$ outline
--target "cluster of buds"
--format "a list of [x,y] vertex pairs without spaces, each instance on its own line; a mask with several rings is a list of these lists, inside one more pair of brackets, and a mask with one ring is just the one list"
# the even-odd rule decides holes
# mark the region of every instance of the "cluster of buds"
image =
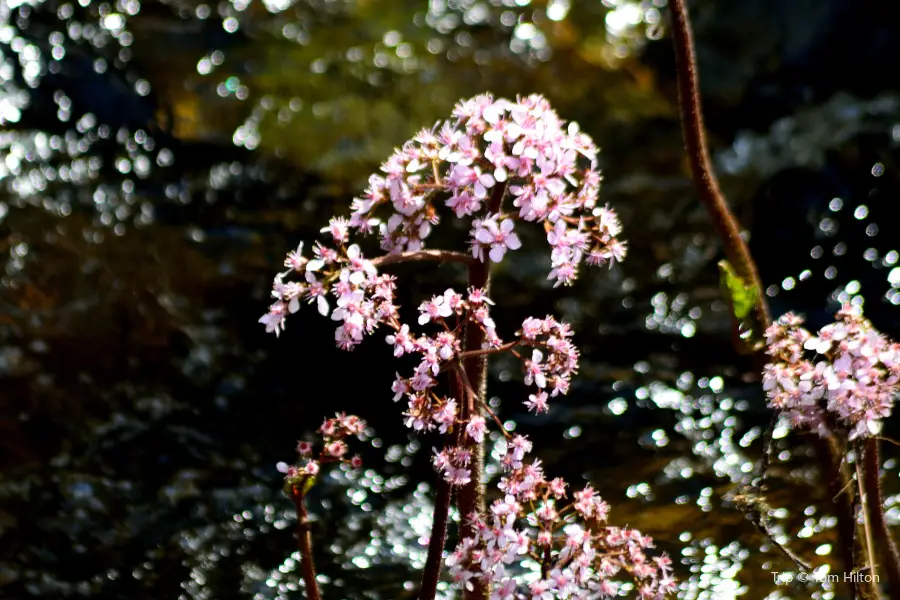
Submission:
[[[546,480],[539,459],[526,464],[523,460],[533,445],[526,437],[517,435],[508,440],[502,463],[505,473],[499,485],[504,497],[493,502],[488,516],[469,515],[475,535],[463,539],[447,561],[454,581],[471,590],[476,579],[489,583],[497,600],[511,600],[523,597],[544,600],[579,598],[611,598],[620,594],[622,576],[627,575],[633,582],[639,598],[650,600],[662,599],[676,590],[670,559],[666,556],[649,557],[645,551],[653,547],[653,540],[636,530],[606,525],[609,507],[589,486],[573,493],[568,503],[567,484],[560,478]],[[536,572],[529,577],[521,577],[529,569]]]
[[357,454],[348,459],[346,455],[349,451],[346,439],[352,436],[361,436],[365,430],[367,424],[357,416],[341,413],[332,418],[326,418],[318,432],[322,439],[322,446],[318,454],[314,456],[314,443],[307,441],[299,441],[296,448],[300,461],[297,465],[289,465],[283,462],[278,463],[277,469],[285,475],[285,490],[289,493],[298,492],[302,495],[312,486],[323,465],[335,462],[349,463],[354,468],[362,467],[362,460]]
[[874,328],[856,307],[845,305],[836,315],[836,321],[820,330],[815,336],[802,327],[803,319],[790,313],[783,316],[767,330],[767,351],[773,358],[763,372],[763,383],[770,407],[786,413],[796,428],[811,429],[825,436],[836,425],[847,430],[851,440],[876,435],[882,430],[882,419],[890,415],[894,398],[900,389],[900,344],[892,342]]

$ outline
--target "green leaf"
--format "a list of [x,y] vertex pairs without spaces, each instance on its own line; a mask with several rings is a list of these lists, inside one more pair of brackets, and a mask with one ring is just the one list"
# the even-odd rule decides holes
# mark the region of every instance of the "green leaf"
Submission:
[[305,496],[315,484],[317,478],[314,476],[300,475],[295,477],[289,477],[285,478],[284,488],[284,492],[290,496],[295,488],[298,489],[301,496]]
[[723,260],[718,263],[720,274],[720,282],[723,289],[727,294],[734,316],[739,322],[743,322],[755,308],[756,296],[757,291],[754,285],[741,278],[727,260]]

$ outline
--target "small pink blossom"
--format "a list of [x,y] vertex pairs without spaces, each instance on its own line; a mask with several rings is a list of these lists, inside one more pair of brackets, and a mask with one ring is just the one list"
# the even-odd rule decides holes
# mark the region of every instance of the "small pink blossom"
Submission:
[[517,235],[513,232],[514,226],[513,220],[508,218],[498,223],[495,217],[487,217],[471,233],[474,240],[473,251],[478,259],[484,260],[480,250],[476,251],[476,248],[486,247],[490,248],[489,253],[490,259],[494,262],[501,262],[507,250],[516,250],[521,247],[521,243]]
[[548,399],[548,395],[546,391],[541,391],[536,394],[529,395],[528,400],[524,403],[528,410],[535,412],[537,414],[549,412]]
[[486,422],[484,417],[480,416],[473,416],[470,420],[466,427],[466,435],[477,443],[483,443],[486,430]]
[[266,332],[269,333],[274,332],[278,336],[280,331],[284,330],[284,321],[287,311],[287,307],[281,302],[275,302],[270,308],[268,313],[259,319],[259,323],[263,323],[266,327]]
[[422,303],[419,308],[420,314],[418,321],[419,325],[421,325],[444,318],[449,317],[454,311],[444,296],[435,296],[430,301]]

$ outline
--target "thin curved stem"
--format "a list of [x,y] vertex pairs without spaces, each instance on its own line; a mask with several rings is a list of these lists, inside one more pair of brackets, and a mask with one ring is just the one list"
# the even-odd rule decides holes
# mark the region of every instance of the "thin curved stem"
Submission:
[[747,244],[741,235],[739,224],[729,209],[713,169],[707,145],[699,91],[699,86],[692,32],[684,0],[670,0],[673,22],[673,33],[677,70],[679,105],[685,143],[696,188],[700,199],[706,208],[723,243],[726,256],[740,277],[755,287],[755,312],[762,333],[771,320],[761,280]]
[[[418,600],[433,600],[436,596],[442,565],[443,552],[446,542],[452,492],[450,484],[442,476],[438,482],[427,556]],[[452,371],[450,382],[453,395],[461,400],[466,395],[465,384],[463,380],[464,374],[460,369]],[[461,431],[446,434],[446,442],[460,445],[462,438]]]

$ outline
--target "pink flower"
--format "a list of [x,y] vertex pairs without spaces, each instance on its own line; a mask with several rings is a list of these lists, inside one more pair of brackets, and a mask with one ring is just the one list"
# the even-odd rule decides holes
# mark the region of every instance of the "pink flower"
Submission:
[[296,271],[301,272],[305,270],[308,259],[302,256],[303,242],[301,242],[298,246],[296,250],[289,252],[283,265]]
[[[476,243],[490,248],[489,255],[492,262],[500,262],[508,249],[515,250],[521,248],[521,243],[517,235],[513,233],[514,225],[512,219],[505,219],[498,224],[495,217],[487,217],[473,230],[472,235]],[[475,256],[483,261],[483,256],[478,252]]]
[[491,305],[495,304],[491,299],[486,296],[483,288],[470,288],[468,291],[468,302],[472,305],[479,305],[483,303]]
[[447,300],[445,296],[435,296],[430,301],[422,303],[419,308],[420,314],[418,322],[421,325],[448,317],[454,312]]
[[457,409],[457,404],[455,399],[449,398],[438,409],[433,412],[432,419],[438,427],[440,433],[445,433],[456,423]]
[[405,324],[394,334],[388,335],[385,339],[387,343],[394,345],[394,356],[399,357],[406,353],[409,353],[413,351],[415,347],[415,340],[410,334],[410,330],[409,325]]
[[526,385],[535,385],[539,388],[545,388],[547,383],[544,373],[544,366],[540,363],[543,358],[543,354],[540,350],[536,349],[533,351],[531,360],[525,360],[525,367],[526,372],[524,380]]
[[486,422],[484,417],[480,416],[473,416],[470,420],[466,427],[466,434],[477,443],[483,443],[486,430]]
[[286,315],[286,306],[281,302],[277,302],[270,306],[269,312],[267,314],[260,318],[258,322],[263,323],[266,327],[266,333],[276,332],[275,333],[277,337],[284,328],[284,319]]
[[446,201],[446,205],[453,210],[458,218],[472,215],[477,212],[482,208],[482,199],[475,196],[470,193],[463,188],[461,188]]
[[339,458],[343,456],[348,450],[346,443],[342,441],[338,440],[329,443],[325,445],[324,451],[327,455],[335,458]]
[[528,410],[532,411],[538,414],[547,412],[549,411],[548,400],[548,395],[546,391],[541,391],[538,393],[529,395],[529,399],[524,403]]
[[405,395],[411,392],[412,390],[410,383],[407,379],[401,377],[399,373],[395,373],[395,380],[392,385],[391,390],[395,394],[393,399],[395,402]]
[[349,223],[344,217],[335,217],[330,220],[329,226],[321,229],[321,233],[329,233],[336,243],[343,243],[347,241],[348,237],[348,229]]
[[460,347],[459,341],[453,333],[449,332],[441,332],[436,336],[435,343],[436,351],[441,360],[448,361],[459,351]]

